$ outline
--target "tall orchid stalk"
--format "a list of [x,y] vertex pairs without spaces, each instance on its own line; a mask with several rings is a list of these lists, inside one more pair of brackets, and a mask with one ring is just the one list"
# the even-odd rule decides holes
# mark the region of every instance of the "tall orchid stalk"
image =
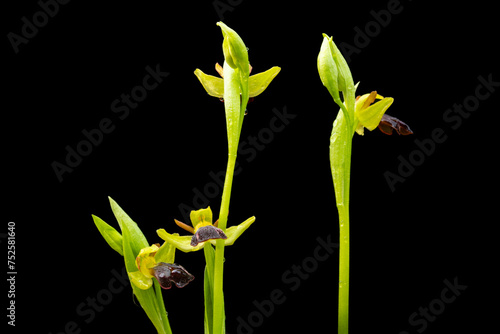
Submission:
[[[385,98],[374,91],[368,94],[355,98],[355,91],[357,87],[354,83],[351,73],[346,61],[331,38],[323,33],[323,40],[317,60],[318,70],[323,85],[327,88],[336,104],[341,108],[334,122],[330,140],[330,163],[339,218],[339,271],[338,294],[338,334],[347,334],[349,325],[349,278],[350,230],[349,207],[351,161],[352,147],[352,138],[355,132],[363,136],[365,127],[371,131],[378,127],[386,134],[392,134],[393,128],[399,134],[405,135],[413,133],[406,124],[393,117],[384,114],[393,102],[393,98]],[[339,97],[341,92],[343,100]],[[375,100],[381,100],[374,104]]]
[[255,221],[255,217],[251,217],[239,225],[227,227],[231,192],[240,134],[247,104],[249,99],[261,94],[280,71],[280,67],[274,67],[264,72],[250,76],[251,68],[248,59],[247,48],[239,35],[232,29],[220,21],[217,25],[221,28],[223,36],[223,51],[225,59],[223,66],[216,64],[216,71],[223,77],[221,78],[205,74],[199,69],[195,69],[195,74],[209,95],[222,99],[225,107],[226,122],[228,139],[228,160],[218,221],[212,223],[212,212],[210,208],[201,209],[191,212],[190,219],[193,227],[176,220],[177,225],[194,234],[193,236],[181,236],[169,233],[162,229],[158,230],[158,235],[184,252],[190,252],[204,249],[206,264],[204,282],[205,304],[205,333],[214,334],[220,334],[225,333],[225,317],[223,287],[224,257],[225,247],[233,244],[236,239]]
[[[220,209],[218,226],[224,233],[226,230],[231,193],[239,140],[243,121],[250,94],[250,73],[251,69],[248,58],[248,51],[242,39],[237,33],[222,22],[216,24],[221,28],[223,36],[223,51],[225,59],[222,70],[223,80],[223,98],[225,110],[228,141],[228,159],[224,185]],[[224,254],[225,244],[223,239],[216,240],[215,256],[213,266],[213,313],[212,330],[208,329],[212,334],[225,333],[225,319],[223,289]],[[262,80],[258,86],[264,89],[271,81]],[[275,69],[271,80],[280,71]],[[205,253],[207,258],[210,259],[210,254]],[[252,81],[256,83],[255,76]],[[211,260],[207,260],[208,266]]]

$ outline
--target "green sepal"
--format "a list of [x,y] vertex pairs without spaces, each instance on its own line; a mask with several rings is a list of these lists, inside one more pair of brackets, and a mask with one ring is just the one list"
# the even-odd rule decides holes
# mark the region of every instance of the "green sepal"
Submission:
[[[233,245],[235,241],[239,238],[244,231],[249,228],[251,224],[255,221],[256,217],[250,217],[242,223],[238,225],[234,226],[232,226],[226,229],[225,233],[227,237],[224,241],[225,246],[228,246]],[[210,240],[210,241],[215,247],[216,241],[216,240]]]
[[[259,95],[264,92],[272,81],[277,75],[282,68],[276,66],[266,71],[257,74],[249,76],[249,97],[255,97]],[[197,77],[202,85],[209,95],[215,97],[220,98],[224,98],[224,80],[221,78],[206,74],[199,69],[196,69],[194,73]]]
[[96,226],[103,237],[110,247],[116,251],[123,256],[123,238],[121,234],[114,228],[105,222],[100,218],[94,215],[92,215],[93,220]]
[[194,247],[190,245],[192,236],[179,236],[176,232],[175,234],[171,234],[165,231],[165,229],[157,229],[157,233],[159,237],[171,244],[176,248],[184,252],[188,252],[197,251],[203,248],[206,242],[200,243]]
[[224,80],[221,78],[206,74],[199,69],[195,69],[194,73],[208,94],[211,96],[219,98],[223,98],[224,92]]
[[249,97],[255,97],[259,95],[266,90],[269,85],[272,81],[278,74],[282,68],[275,66],[264,72],[258,73],[249,77]]

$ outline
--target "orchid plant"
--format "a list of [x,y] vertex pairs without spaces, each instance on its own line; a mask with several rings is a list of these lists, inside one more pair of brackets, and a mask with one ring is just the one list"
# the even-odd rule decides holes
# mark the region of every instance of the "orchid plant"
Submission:
[[[323,33],[323,40],[317,60],[318,71],[321,80],[340,109],[334,122],[330,140],[330,163],[339,218],[339,273],[338,296],[338,334],[348,334],[349,290],[349,253],[350,249],[349,216],[350,175],[352,144],[352,139],[355,132],[363,136],[365,127],[371,131],[378,127],[383,133],[392,134],[393,130],[402,135],[407,135],[412,133],[409,127],[403,122],[394,117],[385,114],[386,110],[392,105],[394,99],[390,97],[383,97],[375,91],[355,98],[355,92],[358,85],[355,85],[347,63],[331,37]],[[342,92],[343,101],[339,97]]]
[[[204,328],[206,334],[225,334],[225,314],[223,288],[224,259],[225,247],[231,245],[255,222],[255,217],[250,217],[241,224],[228,227],[229,206],[240,135],[248,102],[263,92],[280,71],[279,66],[251,76],[251,67],[248,58],[248,51],[241,37],[224,23],[217,22],[222,31],[224,61],[223,66],[216,64],[215,68],[222,78],[206,74],[197,68],[194,73],[208,94],[224,102],[228,140],[228,160],[218,220],[214,221],[211,207],[193,210],[190,215],[191,225],[175,220],[175,224],[191,234],[170,233],[162,228],[157,230],[158,236],[164,240],[163,244],[150,244],[136,223],[110,198],[111,208],[118,222],[121,233],[98,217],[93,215],[94,223],[108,244],[123,257],[134,294],[147,315],[160,334],[172,333],[163,301],[162,289],[170,289],[174,285],[180,289],[193,281],[194,277],[182,266],[175,263],[175,253],[177,249],[187,253],[203,249],[206,262],[204,277],[204,299],[205,303]],[[349,205],[352,140],[355,132],[363,136],[365,128],[371,131],[378,127],[383,133],[392,134],[394,130],[401,135],[412,134],[410,128],[403,122],[385,113],[395,100],[390,97],[383,97],[375,91],[355,98],[356,86],[347,63],[330,36],[324,35],[317,61],[318,71],[321,80],[340,109],[334,122],[330,142],[330,164],[339,218],[339,232],[340,236],[339,261],[338,334],[348,334],[349,282]]]
[[264,72],[250,76],[251,68],[248,58],[248,51],[242,39],[237,33],[222,22],[217,22],[223,33],[223,52],[225,59],[223,67],[216,63],[216,70],[222,78],[207,75],[197,68],[195,74],[209,95],[219,98],[224,102],[228,140],[228,160],[218,221],[213,222],[213,215],[210,207],[192,211],[190,215],[191,226],[180,221],[174,220],[177,225],[192,234],[182,236],[177,233],[169,233],[164,229],[158,229],[157,234],[165,243],[150,245],[136,223],[110,198],[111,207],[121,229],[121,233],[98,217],[93,215],[94,222],[103,237],[112,248],[124,257],[126,269],[132,284],[133,292],[142,307],[160,334],[172,333],[163,301],[161,289],[169,289],[174,285],[180,289],[195,279],[183,266],[174,263],[176,250],[191,252],[203,249],[206,261],[204,278],[205,316],[204,327],[207,334],[225,334],[225,316],[223,290],[223,270],[225,246],[233,245],[240,235],[255,221],[255,217],[250,217],[241,224],[228,227],[228,217],[231,192],[240,134],[247,104],[252,99],[263,92],[280,71],[280,67],[274,67]]

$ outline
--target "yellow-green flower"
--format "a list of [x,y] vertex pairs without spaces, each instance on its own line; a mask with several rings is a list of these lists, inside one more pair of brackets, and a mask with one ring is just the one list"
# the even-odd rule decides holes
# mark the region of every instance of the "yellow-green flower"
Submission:
[[[390,135],[393,129],[400,135],[408,135],[413,133],[407,124],[394,117],[384,114],[393,103],[394,99],[390,97],[384,97],[380,95],[375,91],[374,91],[369,94],[365,94],[356,98],[355,107],[355,118],[357,122],[356,128],[356,132],[361,135],[364,135],[364,127],[371,131],[378,127],[383,133]],[[381,100],[375,103],[376,100]]]
[[212,225],[212,212],[209,206],[208,208],[194,211],[191,211],[190,216],[192,227],[177,220],[175,220],[176,224],[194,235],[179,236],[178,234],[171,234],[162,229],[157,230],[158,235],[164,240],[184,252],[198,251],[204,247],[208,241],[215,245],[215,239],[225,239],[225,245],[227,246],[232,245],[241,234],[255,221],[255,217],[250,218],[238,225],[227,228],[225,232],[217,227],[217,221]]
[[178,287],[183,287],[193,280],[194,276],[189,273],[181,266],[174,263],[175,251],[175,247],[165,242],[163,246],[159,248],[159,244],[153,244],[152,246],[141,249],[136,259],[136,265],[139,270],[134,272],[129,272],[129,277],[134,285],[143,290],[149,289],[153,284],[153,278],[157,279],[161,287],[168,290],[173,282]]

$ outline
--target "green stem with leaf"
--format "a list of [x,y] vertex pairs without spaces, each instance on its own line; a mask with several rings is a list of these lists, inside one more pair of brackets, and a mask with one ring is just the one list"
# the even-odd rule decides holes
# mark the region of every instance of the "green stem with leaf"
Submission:
[[[333,124],[333,128],[330,140],[330,162],[337,206],[339,217],[339,269],[338,322],[338,334],[348,334],[349,308],[349,246],[350,242],[349,229],[349,207],[350,173],[352,146],[352,139],[355,128],[355,88],[350,70],[344,58],[331,38],[323,33],[323,41],[318,58],[318,71],[323,85],[327,88],[336,104],[341,108]],[[344,101],[339,98],[341,91]]]
[[[247,50],[243,42],[236,32],[221,22],[219,22],[224,37],[223,48],[225,59],[223,68],[224,78],[224,101],[228,139],[228,161],[221,203],[218,227],[225,232],[226,230],[234,171],[236,161],[239,139],[245,111],[248,100],[248,90],[249,66]],[[214,271],[213,296],[213,334],[225,333],[224,319],[225,321],[223,289],[224,253],[225,245],[224,240],[219,239],[216,243]]]
[[339,218],[339,279],[338,302],[338,334],[348,334],[349,289],[349,257],[350,251],[349,218],[350,167],[351,163],[352,141],[352,135],[348,128],[343,112],[339,112],[333,127],[330,143],[330,161]]

